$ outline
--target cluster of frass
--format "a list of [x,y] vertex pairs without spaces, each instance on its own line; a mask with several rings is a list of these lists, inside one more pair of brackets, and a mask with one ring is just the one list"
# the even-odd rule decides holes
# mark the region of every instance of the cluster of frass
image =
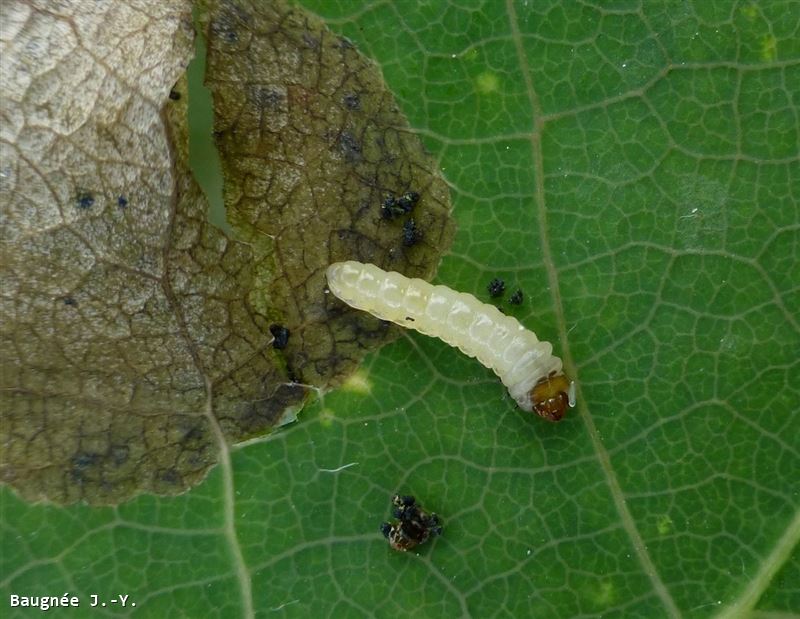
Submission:
[[427,541],[430,537],[440,535],[442,531],[442,524],[438,516],[434,513],[429,513],[416,503],[415,497],[408,495],[395,495],[392,499],[392,516],[398,520],[394,523],[384,522],[381,526],[381,532],[388,541],[393,549],[401,551],[407,551]]

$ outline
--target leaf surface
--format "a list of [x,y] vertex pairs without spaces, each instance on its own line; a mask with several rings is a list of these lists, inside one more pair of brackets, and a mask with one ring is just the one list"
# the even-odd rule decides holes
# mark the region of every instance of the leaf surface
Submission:
[[[323,0],[305,3],[378,62],[401,107],[439,162],[451,187],[459,232],[437,280],[487,299],[485,287],[494,276],[525,292],[523,306],[505,308],[554,344],[579,382],[579,408],[561,424],[547,424],[519,413],[491,372],[437,341],[411,334],[371,356],[341,390],[326,395],[291,427],[234,449],[231,460],[190,493],[169,499],[146,496],[112,509],[30,507],[6,491],[2,504],[4,593],[129,592],[137,603],[133,615],[340,617],[794,616],[799,607],[800,467],[798,283],[800,30],[798,2],[497,3],[336,3]],[[392,553],[377,531],[394,492],[412,493],[444,519],[444,535],[413,553]]]

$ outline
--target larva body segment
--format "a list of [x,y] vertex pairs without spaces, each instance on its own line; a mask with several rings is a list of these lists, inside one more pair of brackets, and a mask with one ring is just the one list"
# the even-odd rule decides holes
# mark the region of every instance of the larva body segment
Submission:
[[497,374],[519,406],[529,412],[533,410],[554,422],[562,417],[567,405],[574,406],[574,394],[572,383],[562,375],[562,360],[552,355],[552,344],[539,341],[534,333],[526,329],[513,317],[504,315],[494,306],[482,303],[472,295],[414,278],[408,278],[396,272],[387,272],[374,265],[349,261],[331,264],[327,270],[328,285],[334,295],[351,306],[368,312],[379,318],[439,338],[489,367]]

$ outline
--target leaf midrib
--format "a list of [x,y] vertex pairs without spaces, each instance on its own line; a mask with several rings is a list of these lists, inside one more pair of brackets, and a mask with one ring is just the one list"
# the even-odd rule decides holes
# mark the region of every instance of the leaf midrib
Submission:
[[577,370],[568,343],[566,321],[561,297],[557,270],[553,258],[550,244],[544,183],[544,171],[541,138],[545,125],[545,121],[537,93],[533,85],[520,31],[513,0],[506,0],[506,7],[512,36],[533,121],[533,125],[530,137],[534,175],[536,210],[543,264],[546,271],[556,317],[556,324],[565,365],[567,372],[576,382],[578,390],[578,411],[584,423],[604,476],[623,528],[630,540],[641,566],[670,617],[679,618],[681,613],[661,578],[637,528],[616,475],[611,465],[609,453],[604,446],[581,393]]

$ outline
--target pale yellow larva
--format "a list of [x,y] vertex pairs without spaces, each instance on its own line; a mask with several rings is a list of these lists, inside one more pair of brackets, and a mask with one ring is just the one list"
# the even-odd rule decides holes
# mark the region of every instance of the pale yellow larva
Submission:
[[443,340],[492,369],[506,386],[511,396],[524,411],[535,412],[547,419],[557,422],[575,401],[574,384],[563,375],[561,359],[552,355],[552,344],[541,341],[514,318],[503,314],[494,306],[482,303],[470,294],[457,292],[441,285],[433,285],[421,279],[408,278],[398,272],[387,272],[372,264],[347,261],[331,264],[327,270],[328,286],[334,295],[351,306],[368,312],[377,317]]

